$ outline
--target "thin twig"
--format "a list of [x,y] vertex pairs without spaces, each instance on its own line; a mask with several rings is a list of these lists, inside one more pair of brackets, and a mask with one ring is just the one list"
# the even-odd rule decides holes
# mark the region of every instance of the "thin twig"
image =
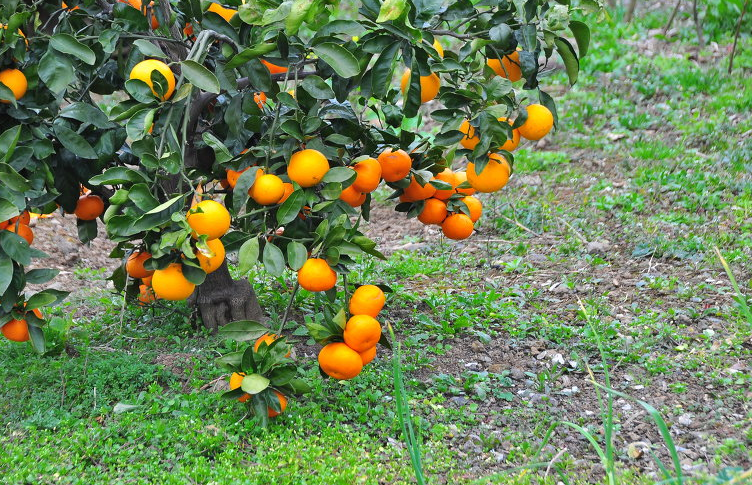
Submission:
[[540,234],[525,226],[519,222],[508,217],[502,214],[499,216],[501,217],[507,221],[514,224],[524,230],[540,238]]
[[430,31],[433,35],[444,35],[453,37],[465,40],[469,40],[473,38],[470,34],[462,34],[449,30],[435,29]]
[[663,33],[664,37],[668,35],[667,34],[674,20],[680,6],[681,2],[681,0],[677,0],[675,6],[669,19],[667,23],[664,28]]
[[749,1],[750,0],[745,0],[742,11],[737,23],[735,35],[731,53],[729,59],[728,74],[732,74],[733,65],[738,39],[740,34],[740,30],[743,20]]
[[559,220],[572,231],[576,238],[582,242],[582,243],[587,244],[590,242],[583,236],[571,225],[564,219],[558,216],[556,216],[558,220]]
[[290,311],[296,295],[300,287],[299,283],[297,281],[296,284],[287,306],[283,315],[282,320],[276,334],[280,335],[288,319]]
[[552,459],[549,463],[546,469],[545,474],[544,476],[548,476],[552,467],[557,460],[568,450],[565,446],[564,448],[559,451]]
[[704,49],[705,45],[705,42],[700,21],[699,22],[698,5],[697,7],[698,1],[694,0],[693,3],[693,12],[692,12],[697,34],[699,47]]

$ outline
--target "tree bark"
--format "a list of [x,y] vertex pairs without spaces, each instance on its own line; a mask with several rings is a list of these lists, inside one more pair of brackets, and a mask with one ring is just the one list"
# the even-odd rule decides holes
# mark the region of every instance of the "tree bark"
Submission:
[[697,0],[693,0],[693,18],[695,25],[697,35],[698,39],[698,44],[701,49],[705,47],[705,42],[701,24],[699,18]]
[[668,31],[671,27],[676,15],[677,15],[681,2],[681,0],[676,0],[676,3],[674,7],[666,25],[665,25],[663,33],[664,37],[667,36]]
[[627,3],[627,8],[624,19],[625,22],[630,23],[633,18],[636,7],[637,0],[629,0],[628,5]]
[[741,14],[737,23],[736,28],[732,50],[730,54],[728,70],[728,74],[731,74],[733,69],[733,63],[734,59],[741,27],[743,20],[745,14],[748,6],[749,0],[745,0]]

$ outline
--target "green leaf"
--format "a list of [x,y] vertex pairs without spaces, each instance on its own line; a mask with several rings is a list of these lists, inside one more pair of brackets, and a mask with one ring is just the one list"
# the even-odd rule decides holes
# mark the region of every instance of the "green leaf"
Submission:
[[80,158],[95,160],[98,156],[92,146],[79,134],[67,127],[61,124],[54,125],[54,132],[57,137],[63,146]]
[[8,129],[0,135],[0,154],[4,154],[3,161],[5,162],[9,161],[14,152],[21,133],[22,124],[19,124],[14,127]]
[[37,353],[42,354],[46,351],[46,344],[43,330],[39,326],[29,325],[28,329],[31,342],[34,349]]
[[290,11],[285,20],[285,33],[288,35],[296,35],[309,12],[312,7],[317,7],[318,3],[314,0],[294,0],[291,6]]
[[[43,268],[41,269],[32,269],[26,273],[26,280],[27,284],[42,284],[47,282],[53,279],[59,274],[60,270],[54,269]],[[0,284],[0,295],[4,292]],[[0,280],[1,278],[1,272],[0,270]]]
[[212,134],[208,132],[203,132],[202,137],[203,141],[214,150],[217,163],[224,163],[234,157],[232,155],[227,148],[217,137]]
[[273,43],[262,43],[245,49],[232,57],[225,66],[225,69],[233,69],[241,66],[251,60],[264,55],[276,49],[277,45]]
[[554,41],[555,46],[565,65],[566,71],[569,79],[570,85],[574,85],[577,82],[579,70],[579,61],[572,45],[565,39],[561,37],[557,37]]
[[312,391],[312,387],[301,379],[293,379],[286,385],[291,388],[294,393],[299,394],[303,394],[308,393]]
[[67,57],[60,55],[50,48],[42,57],[39,63],[38,73],[39,77],[53,93],[59,94],[66,90],[67,87],[72,84],[75,78],[75,69],[72,63]]
[[312,75],[305,78],[301,83],[301,87],[315,99],[327,100],[335,97],[335,93],[327,83],[320,76]]
[[241,389],[247,393],[253,395],[259,393],[268,387],[270,383],[269,379],[259,374],[251,374],[244,377],[241,383]]
[[126,133],[132,140],[136,141],[142,139],[149,131],[153,126],[156,109],[145,109],[140,111],[139,111],[130,118],[126,124]]
[[87,243],[93,240],[97,237],[98,229],[96,220],[91,220],[87,221],[85,220],[77,219],[77,231],[79,239],[82,243]]
[[7,289],[12,281],[13,277],[13,265],[12,261],[9,257],[2,253],[0,253],[0,295],[4,294]]
[[11,231],[4,230],[0,232],[0,246],[9,257],[23,266],[28,266],[31,262],[31,258],[30,247],[26,240]]
[[161,49],[151,42],[145,39],[136,39],[133,43],[145,57],[168,58]]
[[351,168],[347,167],[336,167],[331,169],[323,176],[322,182],[326,183],[339,182],[348,182],[354,179],[358,174]]
[[381,23],[392,20],[396,20],[400,17],[407,7],[407,0],[386,0],[381,5],[378,18],[376,20],[377,23]]
[[76,102],[67,106],[61,110],[60,115],[62,117],[70,119],[74,119],[83,123],[89,123],[101,129],[106,129],[111,128],[114,126],[108,119],[106,114],[100,110],[97,106],[82,102]]
[[25,309],[29,311],[49,305],[58,299],[55,295],[44,292],[40,292],[32,296],[27,300]]
[[289,383],[297,374],[297,370],[295,366],[287,365],[286,366],[278,367],[274,369],[269,373],[269,377],[271,382],[274,386],[282,386]]
[[4,199],[0,199],[0,221],[6,221],[11,218],[19,215],[20,211],[14,204]]
[[[229,370],[235,370],[234,368],[240,367],[242,358],[244,351],[236,351],[224,355],[216,359],[215,363],[222,368]],[[224,327],[220,327],[219,332],[221,333]]]
[[182,72],[186,78],[195,86],[204,91],[219,94],[221,89],[218,79],[212,72],[197,62],[192,60],[181,61]]
[[580,58],[586,56],[589,47],[590,39],[590,30],[586,23],[572,19],[569,23],[570,30],[571,30],[577,44]]
[[349,51],[341,45],[333,42],[325,42],[313,47],[313,50],[319,58],[331,66],[338,75],[344,78],[350,78],[360,74],[360,66],[355,56]]
[[278,247],[270,242],[266,242],[263,254],[263,263],[267,272],[274,276],[280,276],[283,274],[285,267],[285,262],[283,253]]
[[269,329],[265,326],[258,322],[247,320],[237,321],[231,322],[219,328],[218,333],[223,337],[230,338],[238,342],[255,340],[269,332]]
[[17,172],[13,167],[6,163],[0,163],[0,178],[3,180],[4,184],[11,188],[20,192],[24,192],[30,190],[31,187],[26,179]]
[[96,61],[96,54],[87,46],[78,41],[77,39],[69,34],[60,33],[53,35],[50,39],[50,46],[59,52],[72,55],[89,65],[94,65]]
[[88,181],[93,185],[109,185],[129,183],[150,182],[147,176],[141,172],[124,167],[113,167],[100,174],[93,177]]
[[294,220],[299,214],[305,203],[305,192],[299,189],[292,192],[288,198],[283,202],[277,211],[277,220],[280,225],[284,225]]
[[300,269],[306,261],[308,257],[308,252],[305,246],[301,242],[293,241],[288,244],[287,249],[287,257],[288,263],[292,270],[296,271]]
[[397,57],[401,42],[393,42],[384,49],[374,64],[372,69],[371,82],[372,95],[378,99],[383,99],[389,89],[391,80],[393,78],[395,66],[395,61]]
[[257,237],[253,237],[245,242],[239,249],[238,259],[239,261],[238,266],[238,270],[241,275],[248,273],[258,260],[259,254],[260,252],[259,241]]

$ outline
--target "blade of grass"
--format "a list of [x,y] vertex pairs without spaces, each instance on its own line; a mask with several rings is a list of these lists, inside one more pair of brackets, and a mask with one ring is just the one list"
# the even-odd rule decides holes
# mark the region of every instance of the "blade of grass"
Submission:
[[740,311],[749,324],[752,326],[752,313],[747,302],[746,297],[741,291],[730,267],[717,246],[715,246],[714,249],[736,293],[735,299],[739,305]]

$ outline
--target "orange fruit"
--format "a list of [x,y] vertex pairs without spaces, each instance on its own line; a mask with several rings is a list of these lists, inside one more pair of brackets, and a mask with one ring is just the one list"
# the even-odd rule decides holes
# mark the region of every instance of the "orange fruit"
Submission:
[[[513,151],[519,146],[520,140],[520,133],[519,129],[512,129],[512,138],[507,140],[500,148],[502,150]],[[506,121],[510,126],[514,123],[506,118],[502,117],[503,118],[499,118],[499,121]]]
[[347,322],[343,335],[345,343],[351,348],[357,352],[362,352],[376,345],[381,337],[381,325],[376,319],[369,315],[354,315]]
[[194,33],[194,29],[191,23],[186,23],[184,27],[183,32],[186,37],[192,37]]
[[[170,68],[164,62],[154,59],[147,59],[136,64],[130,72],[129,79],[139,79],[148,85],[151,89],[155,96],[164,101],[170,99],[175,89],[176,80],[174,75]],[[163,97],[159,96],[154,88],[151,78],[151,73],[156,70],[166,79],[168,85]]]
[[262,109],[267,100],[267,97],[264,92],[258,92],[254,94],[254,100],[259,108]]
[[[239,373],[235,372],[230,376],[229,385],[229,389],[232,390],[239,388],[241,386],[243,378],[245,377],[245,373]],[[251,398],[251,394],[246,393],[237,399],[242,403],[246,402],[247,400]]]
[[[262,343],[266,343],[268,345],[272,345],[270,344],[280,337],[274,334],[264,334],[255,341],[254,347],[254,351],[258,351],[258,350]],[[285,357],[290,357],[291,353],[288,351]]]
[[471,187],[465,188],[459,188],[460,185],[467,181],[467,175],[466,171],[459,171],[454,173],[457,181],[457,185],[456,192],[462,194],[467,195],[471,195],[475,194],[475,189]]
[[364,351],[358,353],[360,356],[363,363],[363,365],[365,365],[369,363],[375,358],[377,350],[377,346],[373,346],[373,347]]
[[437,189],[432,184],[428,183],[424,186],[420,185],[415,176],[412,176],[410,184],[403,192],[404,200],[403,201],[411,202],[428,199],[436,193]]
[[283,195],[279,202],[281,204],[286,201],[289,196],[295,191],[294,187],[291,183],[287,182],[283,183],[284,190]]
[[[441,83],[439,76],[436,73],[432,73],[428,76],[420,76],[421,102],[425,103],[434,99],[438,94]],[[410,83],[411,74],[411,70],[407,68],[401,79],[401,89],[404,96],[406,93]]]
[[380,163],[375,158],[368,158],[359,162],[353,167],[357,174],[356,178],[352,185],[353,188],[359,192],[366,193],[373,192],[378,186],[381,180],[382,169]]
[[318,184],[329,170],[329,163],[325,156],[319,151],[312,149],[304,149],[293,154],[290,159],[287,169],[287,173],[291,181],[295,182],[302,187],[311,187]]
[[342,190],[339,198],[348,204],[352,207],[359,207],[365,202],[366,198],[366,193],[358,192],[352,185]]
[[352,379],[362,371],[363,363],[361,356],[354,350],[342,342],[329,343],[321,349],[318,355],[318,361],[321,368],[327,375],[336,379],[341,380]]
[[240,176],[240,175],[251,167],[247,167],[239,171],[237,171],[230,169],[226,169],[226,175],[227,181],[230,187],[233,188],[235,187]]
[[4,230],[9,225],[9,221],[1,221],[0,224],[0,230]]
[[267,68],[270,72],[272,74],[280,74],[286,72],[287,72],[288,68],[283,66],[279,66],[262,59],[261,61]]
[[223,244],[219,238],[216,239],[208,240],[207,245],[214,254],[215,255],[210,257],[204,254],[200,251],[196,251],[196,256],[202,269],[208,274],[214,272],[221,266],[225,259],[226,252]]
[[30,339],[27,321],[24,319],[18,320],[12,319],[0,327],[0,332],[9,340],[17,342],[25,342]]
[[72,11],[76,10],[80,8],[79,6],[76,6],[71,9],[69,9],[65,1],[61,2],[61,7],[64,9]]
[[324,259],[318,258],[309,258],[299,270],[297,276],[298,282],[302,288],[312,292],[326,291],[332,288],[336,285],[337,278],[337,274],[328,264]]
[[265,174],[257,177],[249,191],[249,195],[260,205],[273,205],[278,203],[283,196],[285,191],[285,188],[282,181],[278,176],[271,174]]
[[[11,90],[16,100],[20,100],[26,93],[28,88],[28,83],[26,77],[23,72],[17,69],[7,69],[0,71],[0,82]],[[10,104],[10,100],[0,100],[0,103]]]
[[207,235],[208,240],[216,239],[222,236],[229,230],[231,223],[230,215],[226,208],[221,204],[213,200],[204,200],[192,206],[187,216],[188,225],[194,230],[193,237],[196,238],[200,235]]
[[78,200],[74,213],[79,219],[87,221],[93,220],[99,217],[104,211],[104,203],[100,196],[91,194],[81,196]]
[[447,204],[442,200],[434,198],[431,198],[425,201],[424,208],[418,216],[419,221],[427,225],[433,224],[440,225],[447,217]]
[[34,239],[33,232],[30,227],[24,224],[16,224],[8,225],[5,230],[15,233],[20,236],[27,241],[30,246]]
[[[150,275],[143,278],[141,278],[142,283],[147,286],[151,286],[152,279],[152,275]],[[153,274],[153,271],[152,272]]]
[[456,213],[458,214],[453,214],[447,217],[442,224],[442,231],[447,238],[455,240],[460,240],[468,238],[472,233],[474,228],[472,220],[466,214]]
[[[137,9],[146,15],[145,10],[143,6],[142,0],[117,0],[121,3],[125,3]],[[153,10],[152,9],[151,20],[152,29],[157,29],[160,25]],[[149,7],[153,7],[154,3],[153,1],[149,3]]]
[[433,43],[432,45],[434,48],[443,59],[444,56],[444,51],[443,47],[439,41],[439,40],[435,38]]
[[268,417],[272,418],[277,416],[283,412],[284,412],[287,406],[288,401],[286,397],[282,394],[276,390],[272,390],[277,397],[279,401],[280,407],[280,412],[274,411],[271,407],[267,407]]
[[141,285],[139,285],[139,291],[138,300],[142,306],[153,302],[157,299],[152,288],[144,284]]
[[522,79],[522,73],[520,65],[519,54],[518,50],[503,57],[501,61],[498,59],[488,59],[487,64],[497,75],[504,78],[508,78],[512,83]]
[[475,173],[475,163],[469,163],[467,167],[467,178],[472,187],[479,192],[489,193],[499,190],[507,184],[511,171],[508,163],[502,155],[498,154],[490,154],[488,162],[479,175]]
[[470,214],[470,218],[473,223],[479,220],[482,214],[482,205],[479,199],[471,196],[466,196],[460,200],[465,203],[469,210]]
[[132,253],[127,260],[125,270],[130,277],[135,279],[140,278],[147,278],[153,275],[154,271],[145,269],[144,264],[147,260],[151,258],[151,253],[144,251],[137,251]]
[[19,220],[21,224],[29,225],[31,220],[31,216],[29,212],[30,211],[25,211],[17,216],[12,218],[7,221],[8,225],[16,224]]
[[230,8],[226,8],[216,3],[212,2],[207,10],[207,11],[216,13],[226,20],[228,22],[230,22],[234,15],[237,14],[237,10]]
[[163,299],[174,301],[184,300],[192,294],[195,288],[195,284],[186,279],[183,274],[182,265],[177,263],[173,263],[164,269],[156,270],[152,277],[152,287],[156,296]]
[[455,189],[458,184],[455,173],[449,168],[445,168],[441,173],[437,174],[435,178],[444,182],[449,183],[452,187],[451,189],[441,190],[437,190],[433,197],[438,199],[445,200],[455,193]]
[[378,287],[374,285],[362,285],[355,290],[352,295],[349,302],[349,311],[351,315],[367,315],[375,318],[383,308],[386,300],[384,292]]
[[533,104],[526,107],[527,115],[526,121],[518,128],[520,135],[529,140],[539,140],[549,133],[553,126],[554,120],[553,115],[549,109],[542,105],[538,104]]
[[408,175],[412,166],[412,161],[409,155],[403,150],[399,149],[393,152],[391,148],[388,148],[378,156],[378,161],[381,166],[383,179],[388,182],[395,182],[404,178]]

